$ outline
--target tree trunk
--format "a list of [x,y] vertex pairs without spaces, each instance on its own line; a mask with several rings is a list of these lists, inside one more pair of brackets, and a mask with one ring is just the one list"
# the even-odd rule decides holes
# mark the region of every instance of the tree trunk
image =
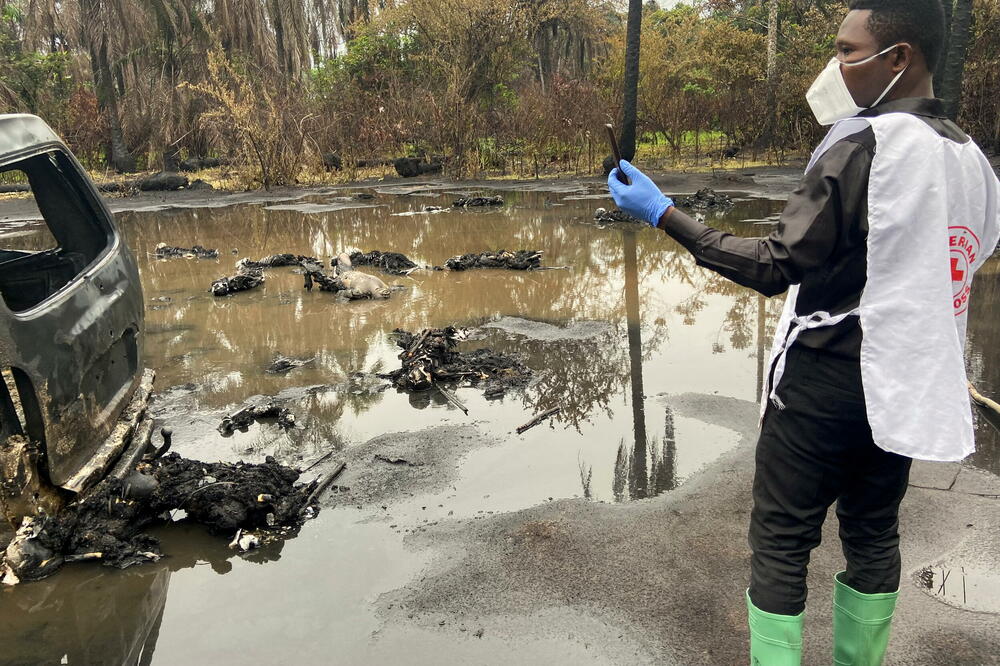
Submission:
[[136,164],[127,147],[124,138],[118,104],[118,98],[107,48],[107,37],[104,32],[101,14],[102,10],[100,0],[80,0],[81,12],[85,18],[83,35],[88,47],[98,103],[106,115],[110,134],[110,151],[109,162],[115,170],[124,173],[135,172]]
[[620,147],[623,158],[631,162],[634,158],[636,149],[637,100],[639,71],[641,22],[642,16],[642,0],[629,0],[627,24],[623,101],[623,120]]
[[944,88],[945,74],[945,70],[948,57],[954,0],[943,0],[942,4],[944,12],[945,23],[944,27],[945,31],[937,64],[933,76],[933,83],[936,96],[940,97]]
[[947,115],[953,120],[957,118],[961,102],[962,82],[968,44],[971,32],[973,0],[955,0],[951,26],[947,63],[945,67],[945,75],[941,93]]
[[777,72],[776,65],[778,30],[778,0],[768,0],[768,27],[766,59],[767,109],[767,118],[763,144],[769,146],[773,143],[777,126],[778,116],[776,88],[777,90]]

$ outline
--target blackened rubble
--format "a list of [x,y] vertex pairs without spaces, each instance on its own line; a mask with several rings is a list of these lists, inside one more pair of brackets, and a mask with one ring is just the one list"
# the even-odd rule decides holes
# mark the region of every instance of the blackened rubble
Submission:
[[395,275],[406,275],[417,268],[417,264],[401,253],[393,252],[385,252],[374,250],[366,253],[359,251],[352,252],[349,257],[352,265],[372,265],[387,273]]
[[504,199],[499,196],[487,196],[465,197],[457,199],[453,203],[453,207],[475,207],[498,206],[504,205]]
[[338,292],[342,290],[342,286],[339,282],[336,277],[332,277],[324,273],[319,265],[304,264],[304,288],[311,291],[314,284],[318,286],[321,291]]
[[401,366],[399,370],[379,376],[390,380],[399,388],[410,390],[427,390],[437,382],[452,383],[467,382],[473,385],[482,384],[491,393],[525,385],[533,372],[517,359],[485,348],[462,352],[456,350],[460,331],[453,326],[442,329],[425,329],[418,335],[396,328],[397,344],[403,351],[399,355]]
[[717,192],[710,188],[704,188],[697,191],[694,195],[686,197],[678,197],[675,202],[678,207],[701,211],[719,209],[727,209],[733,206],[733,202],[727,194]]
[[272,400],[256,404],[246,404],[224,418],[218,427],[218,431],[225,436],[231,435],[235,430],[246,431],[253,422],[264,419],[273,419],[280,428],[287,430],[295,427],[295,417],[289,410]]
[[202,259],[211,259],[218,258],[219,254],[218,249],[209,249],[199,245],[188,248],[171,246],[161,243],[156,246],[154,253],[157,258],[161,259],[181,257],[194,257]]
[[262,271],[258,268],[249,268],[243,267],[238,270],[237,275],[222,277],[212,282],[210,290],[213,295],[219,297],[256,288],[263,284],[264,278]]
[[534,250],[519,250],[512,252],[501,249],[494,252],[471,253],[450,258],[445,263],[445,267],[452,270],[459,271],[475,268],[500,268],[512,270],[537,270],[541,268],[541,260],[542,252]]
[[293,536],[306,517],[306,506],[312,501],[318,482],[296,485],[299,475],[297,470],[278,464],[269,455],[262,464],[238,463],[209,463],[183,458],[174,452],[156,460],[139,463],[135,471],[124,480],[109,478],[79,500],[70,504],[56,515],[38,515],[26,519],[7,548],[0,576],[6,583],[43,578],[55,572],[64,562],[94,561],[121,568],[157,559],[162,555],[157,539],[143,532],[147,527],[162,521],[168,512],[183,508],[189,520],[205,525],[214,532],[230,535],[237,530],[259,530],[275,538]]
[[248,258],[241,259],[236,265],[237,269],[248,269],[255,268],[259,269],[288,266],[296,266],[305,263],[315,264],[322,267],[322,262],[314,257],[287,253],[268,255],[256,261]]
[[599,222],[607,224],[614,223],[635,223],[640,224],[644,222],[619,209],[609,210],[602,208],[597,208],[594,212],[594,219]]

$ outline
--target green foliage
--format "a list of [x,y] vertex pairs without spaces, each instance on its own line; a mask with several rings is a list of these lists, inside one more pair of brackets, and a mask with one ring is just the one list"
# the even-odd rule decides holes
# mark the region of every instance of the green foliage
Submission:
[[[602,124],[621,120],[625,41],[624,3],[619,0],[415,0],[365,4],[369,9],[335,17],[337,4],[308,13],[302,4],[246,0],[239,3],[206,3],[187,0],[124,0],[87,2],[101,9],[82,38],[76,29],[92,18],[80,15],[78,2],[48,3],[0,0],[0,108],[43,115],[86,160],[97,161],[110,143],[112,115],[103,97],[99,105],[90,60],[96,42],[107,46],[122,131],[127,147],[153,165],[165,149],[188,155],[225,155],[242,167],[246,185],[291,183],[311,169],[320,174],[320,153],[334,152],[352,169],[356,159],[445,154],[451,175],[476,175],[482,172],[537,174],[550,169],[595,171],[606,153]],[[776,62],[770,87],[767,66],[768,4],[757,0],[702,0],[665,9],[644,4],[639,89],[639,157],[669,155],[673,161],[717,162],[724,151],[775,159],[809,150],[822,134],[803,98],[805,91],[833,52],[833,37],[846,10],[845,0],[780,0]],[[964,84],[961,122],[980,143],[1000,149],[1000,14],[996,0],[977,0]]]
[[[69,72],[70,56],[67,52],[44,53],[33,51],[21,51],[18,43],[0,32],[0,79],[7,98],[7,102],[13,109],[45,116],[56,123],[64,116],[66,103],[75,86],[73,79]],[[9,5],[5,10],[14,7]],[[9,20],[5,14],[4,19]]]

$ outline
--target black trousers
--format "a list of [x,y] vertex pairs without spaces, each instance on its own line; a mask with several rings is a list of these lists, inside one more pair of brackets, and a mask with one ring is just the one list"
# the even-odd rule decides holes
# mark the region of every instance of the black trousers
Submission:
[[881,450],[874,444],[868,423],[858,362],[843,359],[793,345],[788,354],[785,371],[777,390],[785,406],[784,410],[768,405],[757,447],[749,541],[752,549],[750,596],[755,606],[767,612],[796,615],[804,609],[807,595],[806,574],[811,551],[820,543],[822,526],[829,508],[836,500],[843,551],[846,561],[846,585],[866,594],[897,591],[901,571],[898,528],[898,509],[907,487],[911,458]]

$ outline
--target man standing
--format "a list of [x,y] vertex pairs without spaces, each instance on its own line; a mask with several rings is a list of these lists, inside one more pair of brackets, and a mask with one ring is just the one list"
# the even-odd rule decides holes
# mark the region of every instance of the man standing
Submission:
[[965,381],[963,350],[972,275],[993,251],[1000,236],[1000,184],[978,147],[944,114],[941,101],[933,98],[932,76],[943,42],[944,24],[940,0],[852,0],[836,39],[836,54],[806,94],[819,123],[833,127],[813,155],[802,182],[790,198],[775,232],[766,238],[739,238],[704,225],[683,214],[641,171],[623,161],[621,168],[631,184],[620,183],[614,170],[608,184],[619,207],[670,235],[694,255],[698,264],[769,296],[789,290],[777,331],[762,402],[762,425],[757,447],[749,541],[752,549],[751,580],[747,593],[752,665],[781,666],[800,664],[807,564],[830,505],[836,502],[846,569],[834,577],[834,662],[839,665],[878,665],[885,653],[900,580],[898,508],[906,490],[911,459],[959,460],[974,449],[971,409]]

